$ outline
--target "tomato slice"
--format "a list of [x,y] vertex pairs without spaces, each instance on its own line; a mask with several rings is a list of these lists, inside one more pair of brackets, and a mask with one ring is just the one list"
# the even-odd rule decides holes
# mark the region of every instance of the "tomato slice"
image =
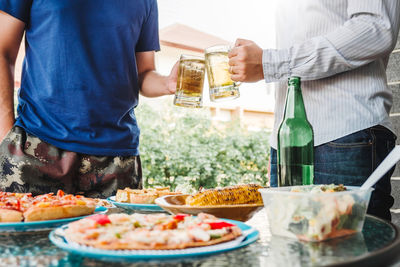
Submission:
[[21,201],[17,199],[17,210],[20,211],[21,209]]
[[63,196],[63,200],[73,200],[76,198],[74,196],[69,194],[70,195],[67,195]]
[[212,230],[217,229],[222,229],[222,228],[235,226],[236,225],[226,222],[223,221],[219,222],[211,222],[206,224],[209,224]]
[[66,194],[61,190],[58,190],[57,193],[57,197],[62,197]]
[[95,221],[96,221],[97,224],[104,225],[110,223],[111,223],[111,222],[108,216],[104,214],[95,214],[97,215],[90,216],[87,218]]
[[172,218],[178,221],[179,223],[179,221],[183,221],[185,217],[190,216],[191,215],[185,214],[177,214]]

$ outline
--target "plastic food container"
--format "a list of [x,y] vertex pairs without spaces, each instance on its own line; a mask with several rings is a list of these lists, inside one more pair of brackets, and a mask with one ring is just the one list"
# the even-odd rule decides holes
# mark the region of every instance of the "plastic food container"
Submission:
[[[293,238],[296,238],[303,241],[321,241],[361,232],[372,189],[360,191],[360,187],[346,186],[347,190],[339,192],[313,192],[316,185],[309,186],[300,186],[259,189],[265,206],[268,218],[271,234]],[[292,188],[301,192],[291,192]]]

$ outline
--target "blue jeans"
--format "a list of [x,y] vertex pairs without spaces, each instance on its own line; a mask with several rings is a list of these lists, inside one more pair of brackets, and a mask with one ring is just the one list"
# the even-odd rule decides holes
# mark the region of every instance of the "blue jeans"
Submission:
[[[342,184],[350,186],[360,186],[389,153],[394,148],[396,137],[393,133],[384,127],[380,126],[374,126],[354,133],[327,143],[314,147],[314,155],[315,159],[314,168],[314,184]],[[394,171],[393,167],[375,186],[375,190],[373,191],[367,213],[374,215],[387,220],[391,220],[390,209],[395,201],[391,195],[391,176]],[[273,188],[277,186],[277,154],[276,150],[271,148],[271,177],[270,184]]]

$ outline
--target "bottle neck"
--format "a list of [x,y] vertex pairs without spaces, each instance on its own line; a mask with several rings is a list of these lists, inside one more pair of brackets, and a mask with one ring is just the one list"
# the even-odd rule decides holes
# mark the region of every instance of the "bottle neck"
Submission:
[[287,93],[285,109],[284,118],[302,118],[302,117],[306,118],[306,114],[300,86],[291,85],[288,87],[288,91]]

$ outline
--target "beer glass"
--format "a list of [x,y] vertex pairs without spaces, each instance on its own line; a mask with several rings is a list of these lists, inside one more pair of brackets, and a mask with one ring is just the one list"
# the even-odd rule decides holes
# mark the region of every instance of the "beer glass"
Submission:
[[202,108],[202,97],[204,80],[205,70],[205,61],[203,57],[201,57],[190,55],[181,55],[179,65],[178,73],[177,86],[174,100],[174,104],[178,106],[188,107],[195,108]]
[[205,50],[205,54],[207,73],[209,83],[210,97],[211,101],[217,102],[221,100],[232,99],[238,98],[240,96],[239,89],[240,83],[236,82],[231,79],[231,74],[229,71],[229,61],[228,54],[231,48],[230,46],[224,45],[219,45],[210,47]]

